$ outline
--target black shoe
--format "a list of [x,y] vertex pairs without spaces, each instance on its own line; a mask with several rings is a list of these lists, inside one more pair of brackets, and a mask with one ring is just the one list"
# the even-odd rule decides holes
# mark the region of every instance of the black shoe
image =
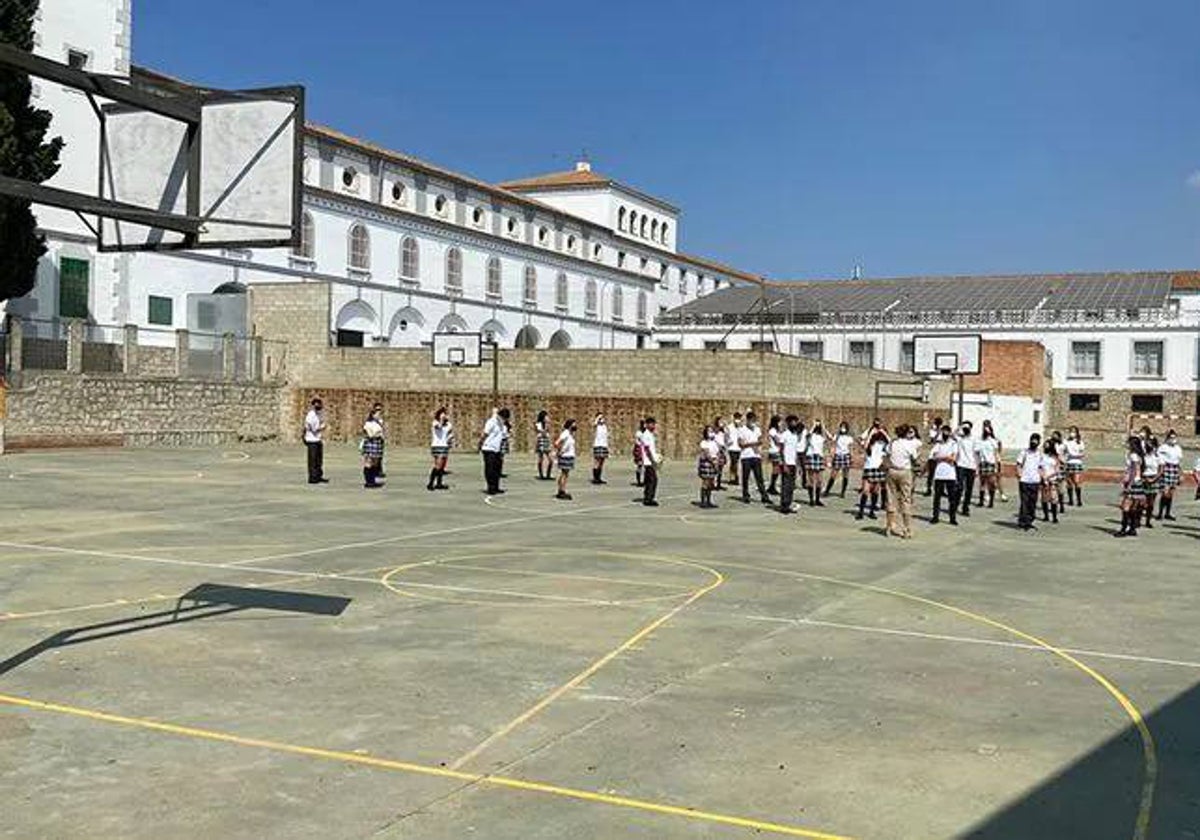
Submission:
[[1176,517],[1169,513],[1164,515],[1163,519],[1170,521],[1176,521]]
[[748,496],[743,496],[740,501],[744,504],[748,505],[752,502]]
[[450,485],[439,484],[432,488],[436,491],[444,491],[450,489]]
[[559,500],[572,500],[573,498],[569,493],[561,492],[556,493],[555,498]]
[[825,506],[824,502],[820,500],[816,500],[814,504],[815,507],[825,507]]
[[959,523],[956,518],[952,518],[949,520],[949,524],[953,526],[957,526],[960,524]]
[[769,496],[765,495],[760,499],[762,504],[770,506],[774,504],[773,500]]
[[601,481],[596,479],[593,479],[589,482],[593,485],[599,485],[605,483]]
[[[863,511],[860,510],[855,513],[855,518],[857,521],[861,521],[865,515]],[[936,522],[936,520],[933,521]]]
[[431,492],[435,490],[436,488],[431,484],[427,484],[426,489]]
[[929,523],[934,525],[939,524],[939,520],[940,521],[938,517],[932,517]]
[[963,510],[960,515],[965,517],[969,517],[971,515],[969,510]]
[[654,500],[648,500],[642,502],[643,505],[649,507],[655,507],[660,506],[658,502]]

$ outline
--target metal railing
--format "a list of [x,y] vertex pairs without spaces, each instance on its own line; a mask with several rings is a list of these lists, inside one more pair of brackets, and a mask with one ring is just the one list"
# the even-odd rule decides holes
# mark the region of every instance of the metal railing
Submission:
[[81,373],[122,373],[125,369],[125,332],[123,328],[113,326],[87,323],[83,325],[83,333],[81,349]]
[[26,370],[42,370],[63,371],[67,370],[68,354],[68,330],[66,322],[58,320],[22,319],[22,340],[20,345],[21,359],[21,367]]

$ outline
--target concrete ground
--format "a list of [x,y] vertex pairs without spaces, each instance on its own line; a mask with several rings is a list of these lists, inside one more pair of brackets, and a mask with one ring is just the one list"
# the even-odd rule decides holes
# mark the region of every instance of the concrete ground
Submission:
[[708,838],[767,837],[1115,839],[1200,837],[1200,564],[1200,510],[1187,487],[1175,523],[1130,540],[1112,540],[1114,488],[1089,487],[1083,508],[1030,535],[1013,529],[1014,504],[976,512],[958,528],[921,523],[911,543],[884,538],[875,522],[856,522],[841,499],[789,519],[721,496],[719,511],[696,510],[690,465],[667,465],[660,509],[638,507],[623,458],[600,489],[574,477],[574,502],[556,502],[526,455],[510,459],[508,494],[484,501],[476,456],[455,455],[449,493],[425,492],[426,458],[419,452],[389,453],[390,487],[364,492],[352,449],[329,452],[330,485],[303,483],[303,452],[294,447],[217,451],[106,451],[22,453],[0,459],[0,789],[4,791],[0,836],[15,838],[565,838]]

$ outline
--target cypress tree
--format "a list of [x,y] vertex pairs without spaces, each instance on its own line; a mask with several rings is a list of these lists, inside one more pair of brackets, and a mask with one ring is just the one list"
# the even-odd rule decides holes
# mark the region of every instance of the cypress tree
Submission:
[[[63,145],[62,138],[45,139],[52,115],[46,110],[34,108],[31,103],[31,83],[28,75],[9,68],[0,68],[0,174],[39,183],[53,176],[59,168],[58,158]],[[37,233],[35,219],[28,202],[0,195],[0,301],[27,294],[34,286],[38,260],[46,251],[42,237]],[[38,0],[0,0],[0,41],[30,52],[34,45],[33,23],[39,4]]]

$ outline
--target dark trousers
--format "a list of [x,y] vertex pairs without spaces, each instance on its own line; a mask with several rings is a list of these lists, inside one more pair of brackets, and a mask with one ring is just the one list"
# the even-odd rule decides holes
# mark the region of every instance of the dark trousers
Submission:
[[760,458],[748,458],[740,460],[742,494],[743,500],[749,501],[749,480],[753,476],[761,499],[767,496],[764,483],[762,469],[762,463]]
[[309,483],[318,483],[323,477],[323,442],[306,442],[308,479]]
[[781,477],[781,490],[779,506],[780,513],[790,513],[792,508],[796,483],[796,476],[797,468],[793,465],[784,465]]
[[1021,526],[1025,528],[1031,527],[1036,517],[1036,511],[1041,489],[1040,483],[1021,482],[1019,485],[1020,507],[1018,521]]
[[944,496],[949,502],[949,520],[956,523],[960,488],[956,479],[935,479],[933,493],[932,519],[935,523],[939,517],[941,501]]
[[488,494],[493,494],[499,491],[503,459],[502,455],[498,452],[484,450],[482,452],[484,471],[484,476]]
[[655,501],[658,483],[657,468],[646,464],[643,468],[643,502]]
[[976,469],[961,468],[957,468],[959,491],[961,498],[961,510],[964,515],[969,515],[976,477]]

